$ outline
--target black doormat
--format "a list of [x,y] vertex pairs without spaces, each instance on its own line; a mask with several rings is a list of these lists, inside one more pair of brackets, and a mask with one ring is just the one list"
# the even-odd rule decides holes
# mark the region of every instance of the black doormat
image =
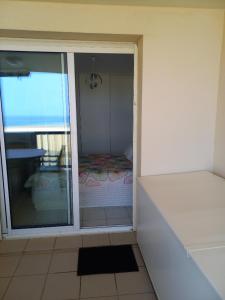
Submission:
[[138,267],[136,261],[131,245],[122,245],[120,246],[111,246],[95,247],[81,248],[79,249],[78,266],[78,272],[77,272],[79,276],[84,275],[114,273],[129,272],[138,271]]

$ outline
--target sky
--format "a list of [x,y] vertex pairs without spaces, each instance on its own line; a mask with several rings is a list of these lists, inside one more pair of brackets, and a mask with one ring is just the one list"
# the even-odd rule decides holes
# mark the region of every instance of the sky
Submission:
[[66,74],[41,72],[32,72],[29,77],[0,77],[0,83],[1,93],[4,125],[8,127],[12,126],[35,125],[47,126],[48,125],[62,125],[69,121],[69,111],[67,75]]

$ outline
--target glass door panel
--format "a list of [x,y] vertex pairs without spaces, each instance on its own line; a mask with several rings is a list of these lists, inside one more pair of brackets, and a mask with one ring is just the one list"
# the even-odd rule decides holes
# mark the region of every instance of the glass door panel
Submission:
[[70,130],[67,63],[66,53],[14,52],[1,51],[0,56],[0,85],[5,152],[6,163],[5,185],[8,181],[9,204],[11,219],[11,225],[12,229],[69,225],[73,225],[72,206],[72,184]]
[[134,58],[132,54],[81,53],[75,53],[76,87],[77,121],[78,145],[79,189],[80,221],[81,228],[88,228],[122,226],[132,226],[133,218],[133,116],[133,96]]

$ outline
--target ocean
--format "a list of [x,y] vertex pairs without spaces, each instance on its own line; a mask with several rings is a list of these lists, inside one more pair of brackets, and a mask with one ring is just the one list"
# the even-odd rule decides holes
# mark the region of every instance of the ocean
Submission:
[[8,116],[4,118],[3,117],[4,126],[10,127],[12,126],[14,127],[19,126],[68,126],[70,122],[69,120],[70,120],[69,116],[68,116],[64,118],[60,116],[48,116],[44,115],[46,116],[35,116],[30,117],[24,116],[25,117],[19,116]]

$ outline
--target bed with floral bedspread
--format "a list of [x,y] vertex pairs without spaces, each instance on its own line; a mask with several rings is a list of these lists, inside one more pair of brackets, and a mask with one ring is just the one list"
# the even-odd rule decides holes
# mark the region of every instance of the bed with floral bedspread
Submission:
[[[132,186],[133,179],[132,162],[127,159],[125,155],[97,154],[92,154],[90,155],[83,155],[79,157],[79,191],[80,207],[87,207],[110,206],[128,206],[132,204]],[[68,179],[72,181],[71,169],[65,168],[61,168],[58,172],[54,171],[54,172],[46,170],[37,172],[29,177],[24,187],[32,189],[32,200],[36,209],[42,210],[54,208],[55,209],[65,209],[68,204],[69,191],[68,190]]]
[[96,183],[97,185],[104,181],[108,180],[114,182],[122,178],[125,184],[132,184],[132,162],[126,159],[124,155],[98,154],[92,154],[94,155],[79,156],[79,180],[80,184],[84,184],[87,185]]

